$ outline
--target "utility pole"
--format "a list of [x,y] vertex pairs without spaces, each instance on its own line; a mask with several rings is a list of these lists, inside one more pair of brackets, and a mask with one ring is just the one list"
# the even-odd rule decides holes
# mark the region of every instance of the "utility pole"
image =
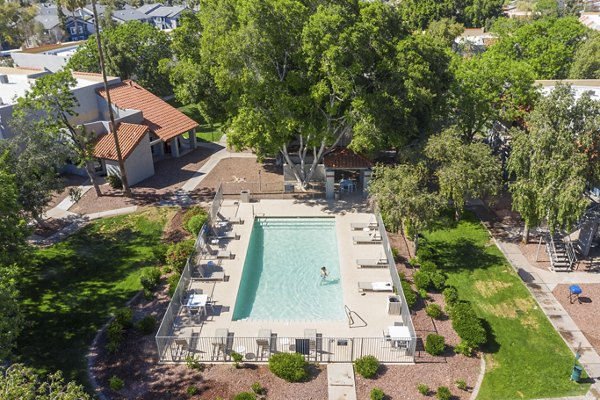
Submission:
[[111,99],[107,81],[103,51],[101,43],[100,27],[98,17],[96,5],[96,0],[92,0],[92,5],[94,17],[94,23],[96,31],[96,39],[98,50],[100,67],[103,79],[104,87],[106,93],[106,97],[108,105],[108,109],[110,121],[109,128],[113,136],[116,150],[124,193],[125,197],[132,197],[132,193],[129,186],[124,163],[117,135],[117,127],[115,124],[114,114],[111,105]]

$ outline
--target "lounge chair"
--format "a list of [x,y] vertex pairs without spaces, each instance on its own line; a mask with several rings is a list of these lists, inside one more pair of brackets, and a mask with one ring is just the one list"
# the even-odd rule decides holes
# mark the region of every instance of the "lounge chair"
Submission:
[[270,329],[261,329],[258,334],[258,338],[256,339],[257,349],[256,355],[262,360],[266,356],[268,358],[270,354],[271,350],[271,336],[272,334]]
[[210,262],[206,264],[200,264],[197,269],[199,277],[194,279],[202,281],[223,281],[225,278],[225,273],[221,267],[217,264]]
[[232,231],[227,231],[229,232],[216,232],[212,235],[208,235],[208,240],[238,240],[240,239],[240,235]]
[[316,329],[305,329],[304,332],[304,338],[309,339],[309,354],[315,353],[316,351],[316,345],[317,333]]
[[393,286],[392,282],[358,282],[358,288],[359,292],[373,291],[374,292],[393,292]]
[[227,222],[231,224],[243,224],[244,222],[244,220],[239,217],[226,217],[219,213],[217,215],[222,222]]
[[370,222],[363,223],[361,222],[355,223],[351,223],[351,230],[363,230],[366,228],[372,229],[376,229],[378,228],[378,224],[375,220]]
[[385,258],[382,258],[378,259],[356,259],[356,264],[358,268],[384,268],[388,266],[388,260]]
[[380,234],[378,233],[377,233],[373,235],[363,236],[353,236],[353,243],[356,244],[378,244],[382,243],[382,239]]
[[219,250],[213,249],[209,246],[211,245],[206,244],[205,247],[209,255],[214,256],[218,259],[229,259],[233,258],[233,254],[228,250]]
[[227,353],[229,345],[229,333],[228,329],[216,329],[214,338],[212,340],[212,345],[213,349],[211,359],[214,360],[218,360],[220,355],[222,352],[224,357]]

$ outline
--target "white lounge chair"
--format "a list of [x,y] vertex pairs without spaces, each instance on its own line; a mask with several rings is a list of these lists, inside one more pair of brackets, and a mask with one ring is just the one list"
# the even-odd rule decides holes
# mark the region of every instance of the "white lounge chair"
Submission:
[[210,245],[206,244],[206,249],[208,253],[212,256],[216,256],[217,259],[229,259],[233,258],[233,254],[228,250],[216,250],[211,248]]
[[382,243],[382,239],[380,234],[378,233],[377,233],[373,235],[363,236],[353,236],[353,243],[356,244],[377,244]]
[[364,292],[368,291],[377,292],[393,292],[393,286],[392,282],[358,282],[358,288],[359,292]]
[[219,265],[212,263],[213,264],[206,263],[208,264],[202,264],[198,265],[198,270],[199,278],[193,278],[200,281],[221,281],[225,280],[225,273]]
[[377,229],[379,224],[375,221],[371,221],[373,222],[369,222],[363,223],[362,222],[356,223],[351,223],[351,230],[363,230],[366,228],[373,229]]
[[358,268],[384,268],[388,266],[388,262],[386,258],[382,258],[378,259],[356,259],[356,264]]
[[268,359],[271,352],[271,336],[272,334],[270,329],[260,329],[258,334],[258,338],[256,339],[257,349],[256,356],[262,360],[266,355]]

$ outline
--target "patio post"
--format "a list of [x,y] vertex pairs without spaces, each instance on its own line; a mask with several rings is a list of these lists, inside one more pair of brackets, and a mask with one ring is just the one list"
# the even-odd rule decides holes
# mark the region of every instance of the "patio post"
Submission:
[[189,139],[189,143],[190,147],[192,150],[196,148],[197,146],[196,132],[196,128],[191,129],[193,130],[188,131]]
[[171,154],[173,158],[178,158],[180,154],[179,151],[179,139],[178,141],[179,135],[171,139]]

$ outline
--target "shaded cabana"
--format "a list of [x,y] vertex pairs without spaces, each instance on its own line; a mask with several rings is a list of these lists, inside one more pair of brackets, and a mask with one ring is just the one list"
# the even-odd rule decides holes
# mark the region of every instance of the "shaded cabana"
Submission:
[[358,154],[347,148],[337,148],[324,156],[323,163],[325,168],[326,182],[326,198],[330,200],[335,198],[336,188],[342,193],[357,193],[366,195],[369,182],[371,178],[372,166],[372,162],[364,156]]

